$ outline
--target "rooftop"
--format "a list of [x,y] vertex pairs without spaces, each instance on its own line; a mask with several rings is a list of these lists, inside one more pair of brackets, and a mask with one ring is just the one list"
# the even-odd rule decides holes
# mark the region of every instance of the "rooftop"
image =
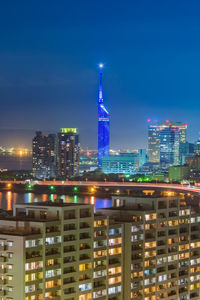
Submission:
[[78,206],[82,206],[91,205],[93,204],[76,203],[64,203],[62,199],[58,198],[60,199],[56,199],[54,202],[50,201],[41,202],[25,203],[18,203],[14,205],[17,206],[35,206],[52,207],[63,207]]
[[133,212],[134,210],[134,212],[141,211],[139,212],[144,211],[154,211],[154,209],[151,205],[135,204],[130,204],[132,205],[118,206],[114,206],[106,208],[102,208],[98,210],[115,211],[129,211]]

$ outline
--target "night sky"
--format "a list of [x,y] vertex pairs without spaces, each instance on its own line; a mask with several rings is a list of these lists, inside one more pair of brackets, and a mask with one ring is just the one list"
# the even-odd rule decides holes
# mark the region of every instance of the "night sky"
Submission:
[[188,136],[189,141],[197,140],[200,127],[200,1],[185,1],[117,0],[81,0],[77,1],[63,0],[56,1],[46,0],[22,1],[10,0],[1,2],[0,7],[0,99],[1,103],[0,116],[0,145],[30,146],[34,130],[43,130],[47,132],[57,132],[60,127],[78,127],[81,135],[81,146],[95,149],[97,145],[97,106],[98,84],[98,62],[105,63],[103,78],[104,97],[105,105],[111,114],[111,148],[132,148],[145,147],[147,140],[147,119],[181,121],[189,123]]

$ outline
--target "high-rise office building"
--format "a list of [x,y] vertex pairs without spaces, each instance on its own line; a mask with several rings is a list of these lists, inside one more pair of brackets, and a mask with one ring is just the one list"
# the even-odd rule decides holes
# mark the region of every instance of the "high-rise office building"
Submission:
[[74,176],[79,174],[79,163],[80,141],[80,137],[77,128],[61,128],[61,132],[59,133],[58,134],[58,146],[57,150],[58,154],[58,174],[63,177],[67,177]]
[[146,149],[138,149],[138,161],[139,167],[143,166],[144,164],[148,162],[148,158],[147,151]]
[[156,162],[156,163],[160,162],[160,129],[158,123],[149,121],[148,130],[148,149],[149,161],[152,162]]
[[181,160],[181,149],[184,148],[180,146],[186,142],[186,136],[187,124],[179,122],[171,122],[167,120],[163,122],[151,122],[149,119],[148,134],[148,146],[149,162],[160,162],[162,166],[166,166],[179,164]]
[[33,175],[34,177],[39,179],[48,178],[54,178],[56,175],[56,135],[52,134],[45,136],[42,131],[38,131],[33,139],[32,144],[32,165]]
[[186,201],[177,197],[124,197],[114,196],[113,201],[113,206],[106,209],[100,209],[94,214],[93,205],[65,203],[61,200],[56,200],[55,202],[14,204],[13,216],[4,216],[0,221],[0,293],[1,299],[40,300],[46,299],[63,300],[86,300],[99,299],[104,300],[153,299],[186,300],[191,299],[198,300],[200,296],[200,215],[197,211],[197,207],[193,200],[188,206]]
[[102,168],[102,157],[110,155],[109,154],[109,145],[110,135],[109,131],[110,125],[110,116],[104,105],[103,95],[102,80],[102,71],[103,65],[101,64],[99,65],[100,69],[100,82],[99,86],[98,103],[98,166]]
[[179,159],[180,139],[180,135],[178,130],[174,128],[170,127],[166,127],[162,128],[161,126],[160,133],[160,162],[161,166],[165,167],[166,166],[167,167],[171,165],[178,165],[179,163]]

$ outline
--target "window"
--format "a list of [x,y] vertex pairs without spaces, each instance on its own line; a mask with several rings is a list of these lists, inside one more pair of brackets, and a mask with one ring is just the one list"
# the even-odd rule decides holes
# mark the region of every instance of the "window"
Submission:
[[7,277],[9,281],[12,281],[13,280],[13,276],[9,276]]
[[90,283],[86,283],[88,284],[83,284],[79,285],[79,291],[82,291],[80,292],[90,290],[92,288],[92,284]]
[[121,292],[121,286],[116,286],[118,287],[113,287],[108,289],[108,294],[110,295],[111,294],[115,294]]
[[12,252],[8,252],[8,258],[13,258],[13,253]]
[[9,270],[12,270],[13,269],[13,265],[9,264],[7,266]]
[[8,247],[12,247],[13,246],[13,242],[12,241],[8,241],[7,243]]
[[46,219],[47,217],[47,211],[40,211],[40,218],[42,219]]

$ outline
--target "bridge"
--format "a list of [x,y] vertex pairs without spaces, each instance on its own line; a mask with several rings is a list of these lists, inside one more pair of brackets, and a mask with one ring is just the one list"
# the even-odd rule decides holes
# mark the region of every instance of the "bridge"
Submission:
[[38,186],[55,187],[73,187],[77,187],[100,188],[115,188],[120,190],[121,189],[142,189],[140,188],[148,189],[171,190],[175,192],[186,192],[191,193],[189,192],[200,194],[200,187],[195,186],[191,185],[178,184],[162,183],[150,183],[120,182],[111,182],[107,181],[103,182],[95,181],[58,181],[54,180],[48,181],[39,181],[35,180],[25,181],[17,181],[13,180],[15,181],[0,181],[1,186],[3,184],[8,187],[10,187],[20,185],[25,185],[29,184],[31,186],[35,186],[40,187]]

